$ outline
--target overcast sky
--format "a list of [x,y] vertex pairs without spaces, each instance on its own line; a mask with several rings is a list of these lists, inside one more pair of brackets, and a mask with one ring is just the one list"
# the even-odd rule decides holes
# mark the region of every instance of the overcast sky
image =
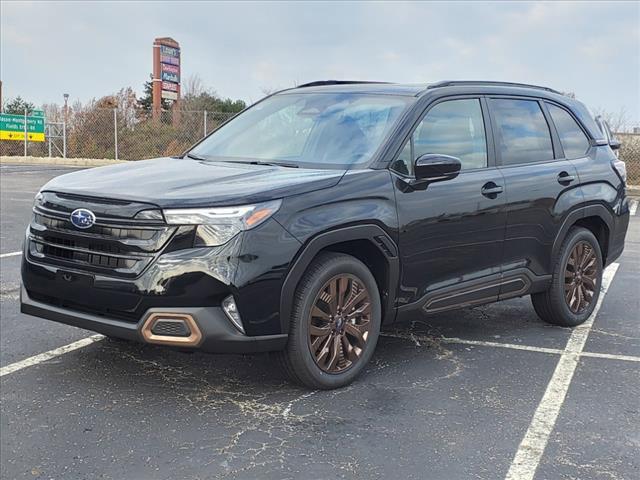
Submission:
[[130,2],[1,2],[1,29],[0,74],[3,84],[3,100],[19,95],[39,105],[44,102],[62,102],[63,92],[83,102],[131,86],[139,94],[152,69],[152,44],[154,37],[171,36],[182,45],[182,79],[196,73],[221,96],[257,101],[265,90],[321,79],[363,79],[418,83],[449,79],[478,79],[514,81],[546,85],[564,91],[572,91],[592,108],[603,108],[613,112],[625,107],[630,121],[640,125],[640,2],[470,3],[390,3],[284,2],[278,3]]

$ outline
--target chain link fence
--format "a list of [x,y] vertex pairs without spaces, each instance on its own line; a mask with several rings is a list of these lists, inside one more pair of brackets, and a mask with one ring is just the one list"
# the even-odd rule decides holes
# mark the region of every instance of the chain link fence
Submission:
[[640,133],[615,133],[614,135],[621,143],[621,147],[619,151],[619,158],[625,162],[627,171],[627,184],[636,186],[640,185]]
[[[65,122],[47,122],[46,128],[47,134],[45,142],[27,142],[27,156],[105,159],[136,160],[180,154],[231,117],[234,113],[199,111],[162,111],[155,120],[150,113],[131,110],[107,109],[93,109],[85,112],[76,112]],[[0,141],[0,156],[24,156],[24,141]]]
[[[27,142],[27,156],[135,160],[180,154],[232,116],[234,113],[198,111],[166,111],[160,112],[159,118],[154,119],[150,112],[133,109],[93,109],[73,113],[66,123],[61,117],[46,124],[47,133],[45,142]],[[628,175],[628,184],[633,185],[640,185],[640,133],[616,133],[615,135],[622,143],[618,156],[626,163]],[[0,156],[24,156],[24,141],[0,141]]]

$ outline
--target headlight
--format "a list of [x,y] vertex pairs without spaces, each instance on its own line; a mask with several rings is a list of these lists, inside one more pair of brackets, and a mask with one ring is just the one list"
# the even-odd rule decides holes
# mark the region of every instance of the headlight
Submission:
[[224,244],[240,232],[258,226],[276,213],[281,204],[281,199],[258,204],[226,207],[183,209],[168,209],[163,212],[167,223],[171,225],[198,225],[196,235],[196,246],[214,246]]
[[42,206],[44,202],[44,195],[39,191],[36,195],[34,199],[34,206]]

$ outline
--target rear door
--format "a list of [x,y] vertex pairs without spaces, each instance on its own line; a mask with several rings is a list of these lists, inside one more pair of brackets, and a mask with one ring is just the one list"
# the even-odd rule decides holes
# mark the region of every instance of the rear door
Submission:
[[[538,276],[549,275],[552,270],[552,247],[565,215],[569,208],[579,202],[576,197],[581,197],[577,172],[572,162],[564,157],[560,144],[552,129],[549,114],[541,100],[525,97],[491,97],[489,101],[495,144],[497,162],[505,180],[505,194],[507,223],[504,244],[503,266],[504,278],[508,278],[510,273],[526,271],[534,274],[533,281]],[[523,286],[506,282],[499,293],[503,299],[517,293]]]

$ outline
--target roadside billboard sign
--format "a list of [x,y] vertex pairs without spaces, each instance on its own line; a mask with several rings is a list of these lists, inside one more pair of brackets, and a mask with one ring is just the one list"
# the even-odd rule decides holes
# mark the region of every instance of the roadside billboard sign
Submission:
[[179,66],[180,64],[180,58],[178,57],[174,57],[162,55],[161,54],[160,59],[161,63]]
[[154,118],[157,118],[162,107],[161,100],[169,100],[172,102],[180,102],[181,61],[181,50],[179,44],[173,39],[169,37],[155,38],[153,53],[153,104]]
[[168,82],[177,83],[175,84],[179,83],[179,75],[175,73],[173,73],[162,71],[162,80]]
[[176,47],[172,47],[167,45],[160,45],[161,50],[160,51],[161,55],[164,55],[174,57],[179,57],[180,55],[180,49]]
[[178,92],[178,84],[164,81],[162,83],[162,90],[165,91]]
[[162,80],[171,82],[176,83],[180,83],[180,69],[178,66],[167,64],[162,63],[161,66]]
[[[0,140],[6,140],[25,141],[25,115],[20,115],[6,114],[2,113],[0,116]],[[26,133],[28,141],[37,142],[41,142],[45,141],[45,120],[43,116],[26,116],[27,124]]]
[[161,93],[161,98],[171,100],[177,100],[178,96],[177,92],[162,90]]

